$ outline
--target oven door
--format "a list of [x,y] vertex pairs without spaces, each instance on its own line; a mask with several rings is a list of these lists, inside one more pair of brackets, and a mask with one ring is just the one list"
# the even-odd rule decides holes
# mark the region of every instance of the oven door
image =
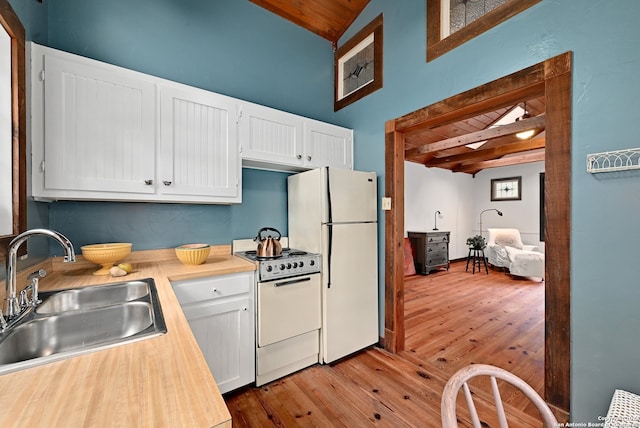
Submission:
[[314,330],[321,329],[321,287],[320,274],[311,274],[304,276],[258,283],[257,314],[257,332],[258,346],[262,347]]

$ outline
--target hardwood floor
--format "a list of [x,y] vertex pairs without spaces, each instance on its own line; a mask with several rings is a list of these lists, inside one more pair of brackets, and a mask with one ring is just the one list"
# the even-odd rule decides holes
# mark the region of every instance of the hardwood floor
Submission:
[[[453,262],[449,271],[439,271],[426,276],[407,277],[405,284],[406,349],[402,354],[393,355],[375,346],[330,365],[316,365],[261,387],[250,387],[228,394],[225,398],[233,419],[233,427],[440,427],[440,397],[447,379],[460,368],[472,363],[488,363],[504,368],[521,377],[542,394],[544,375],[544,283],[525,279],[514,279],[508,274],[490,269],[489,274],[465,272],[465,262]],[[526,427],[542,426],[530,416],[535,412],[521,395],[512,391],[505,385],[501,395],[514,419],[511,426]],[[481,402],[478,409],[487,427],[498,426],[493,415],[481,413],[485,405]],[[470,426],[466,414],[460,413],[460,426]],[[475,394],[482,399],[484,393]]]

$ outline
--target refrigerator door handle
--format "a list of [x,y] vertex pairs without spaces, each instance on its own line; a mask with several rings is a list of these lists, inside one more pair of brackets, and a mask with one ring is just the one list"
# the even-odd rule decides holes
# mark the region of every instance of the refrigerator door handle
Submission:
[[331,224],[327,224],[328,230],[328,237],[327,260],[327,288],[331,288],[331,271],[332,251],[333,229],[333,225]]
[[328,224],[328,237],[327,260],[327,288],[331,288],[331,271],[332,249],[332,240],[333,236],[332,223],[333,222],[332,215],[332,202],[331,198],[330,175],[330,170],[328,166],[326,166],[326,182],[327,200],[328,218],[327,216]]
[[324,168],[326,168],[326,180],[327,202],[327,210],[328,210],[327,221],[330,225],[333,221],[332,216],[332,201],[331,197],[330,178],[330,171],[328,166]]

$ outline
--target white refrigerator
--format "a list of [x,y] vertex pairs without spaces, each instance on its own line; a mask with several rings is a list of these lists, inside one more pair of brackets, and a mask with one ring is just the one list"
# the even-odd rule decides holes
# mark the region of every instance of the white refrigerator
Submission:
[[377,199],[377,178],[375,173],[330,168],[326,167],[288,176],[288,228],[289,244],[291,248],[322,254],[322,303],[321,362],[329,363],[378,342],[379,336],[378,326]]

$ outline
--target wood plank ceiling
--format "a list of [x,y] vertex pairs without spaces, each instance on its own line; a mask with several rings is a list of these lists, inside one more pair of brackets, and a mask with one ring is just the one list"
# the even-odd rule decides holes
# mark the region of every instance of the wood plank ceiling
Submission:
[[[544,97],[525,100],[517,104],[495,107],[488,111],[479,114],[465,115],[462,110],[448,122],[431,127],[427,125],[405,132],[405,160],[422,164],[428,167],[435,167],[473,174],[485,169],[531,162],[544,161],[545,137],[545,101]],[[519,107],[524,108],[526,100],[526,110],[530,117],[498,126],[491,127],[513,109]],[[534,130],[534,134],[526,139],[519,139],[516,134],[526,130]],[[481,146],[473,148],[468,145],[484,142]]]
[[[544,134],[545,122],[544,118],[545,106],[544,97],[520,100],[519,104],[511,104],[495,106],[487,112],[466,114],[462,111],[452,117],[450,122],[431,127],[424,125],[405,134],[405,160],[422,164],[428,167],[437,167],[459,172],[474,174],[484,169],[544,160],[545,139]],[[249,0],[252,2],[330,41],[335,48],[339,39],[368,4],[370,0]],[[525,107],[531,118],[493,127],[501,118],[518,106]],[[534,135],[526,140],[518,139],[515,134],[526,129],[535,129]],[[468,148],[468,144],[487,141],[478,148]]]
[[369,2],[369,0],[249,0],[252,2],[332,42],[335,48],[338,40],[355,20]]

